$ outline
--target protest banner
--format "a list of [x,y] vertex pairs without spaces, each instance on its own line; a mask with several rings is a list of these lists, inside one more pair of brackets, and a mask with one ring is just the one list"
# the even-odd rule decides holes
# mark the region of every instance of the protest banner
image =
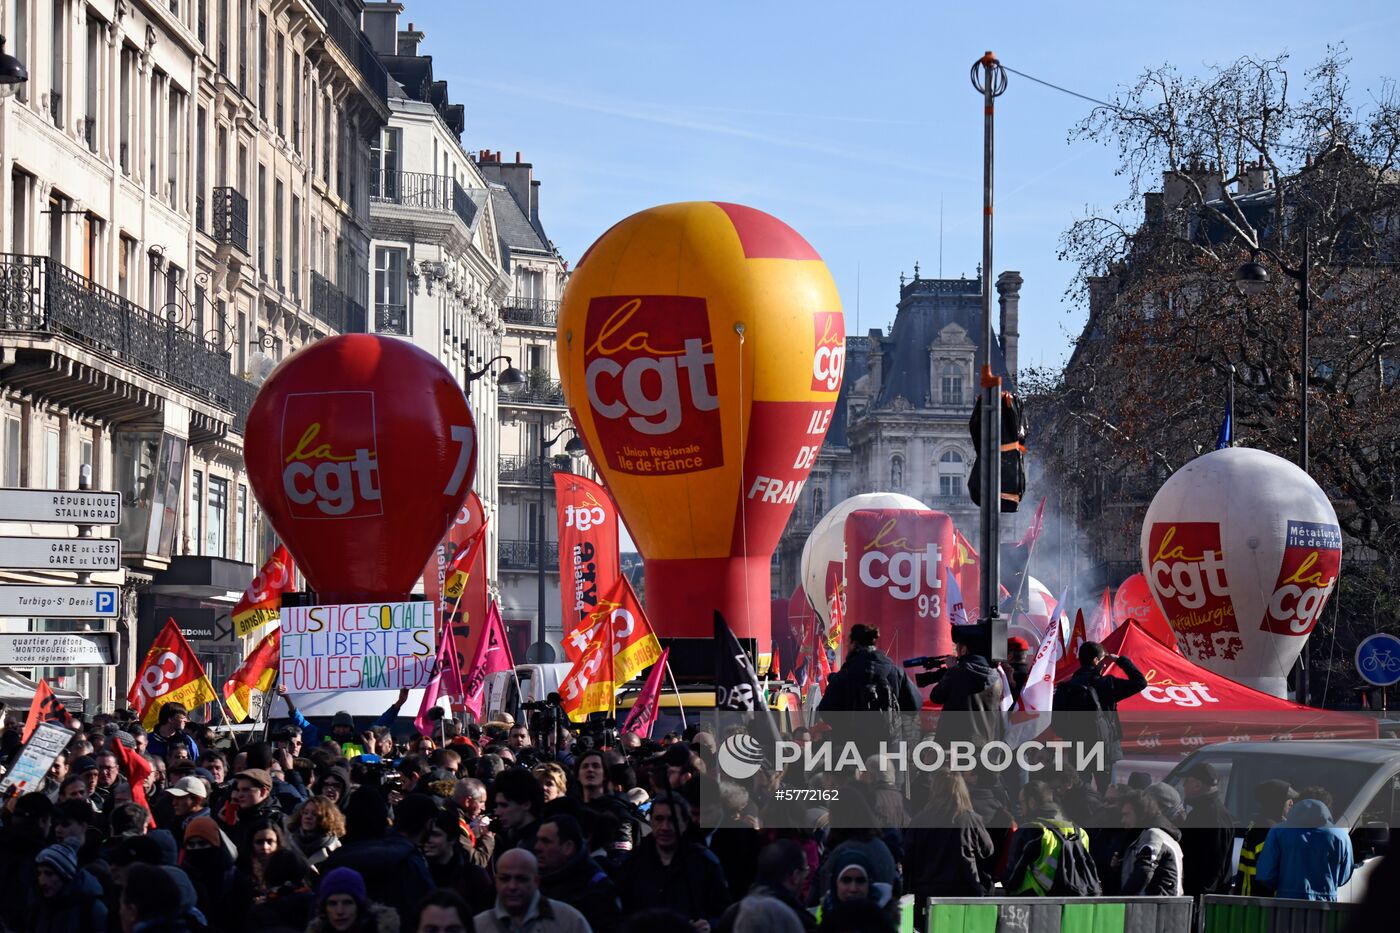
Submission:
[[283,608],[281,614],[280,682],[293,694],[362,690],[390,690],[424,688],[432,678],[436,648],[435,605],[427,601],[349,604]]
[[75,730],[50,722],[40,722],[29,739],[23,747],[10,770],[0,781],[0,796],[14,786],[20,787],[20,793],[37,791],[58,755],[65,751],[70,740],[76,734]]

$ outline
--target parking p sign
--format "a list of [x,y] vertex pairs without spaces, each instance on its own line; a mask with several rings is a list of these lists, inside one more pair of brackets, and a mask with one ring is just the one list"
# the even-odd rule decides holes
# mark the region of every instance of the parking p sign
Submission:
[[1400,682],[1400,637],[1387,633],[1376,633],[1363,640],[1357,648],[1355,660],[1358,671],[1365,680],[1376,686],[1387,687]]

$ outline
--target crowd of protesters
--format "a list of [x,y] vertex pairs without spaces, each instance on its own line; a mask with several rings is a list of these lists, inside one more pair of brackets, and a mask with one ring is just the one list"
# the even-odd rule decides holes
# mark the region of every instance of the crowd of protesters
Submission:
[[[1331,826],[1326,791],[1266,781],[1235,872],[1233,821],[1219,799],[1217,775],[1205,764],[1185,774],[1182,790],[1135,775],[1126,785],[1096,783],[1069,770],[1009,790],[995,775],[942,770],[906,788],[875,759],[830,802],[794,801],[791,793],[834,778],[763,766],[748,782],[728,779],[716,768],[717,736],[694,726],[654,741],[631,734],[576,735],[554,717],[519,723],[508,717],[463,729],[448,719],[435,737],[393,737],[401,700],[372,725],[337,713],[324,736],[295,709],[246,741],[233,742],[167,703],[150,733],[127,718],[101,714],[84,723],[41,786],[5,799],[0,841],[0,926],[25,933],[332,931],[686,933],[819,930],[882,933],[898,928],[900,897],[1037,896],[1051,894],[1168,895],[1241,892],[1329,900],[1347,880],[1352,862],[1347,834]],[[937,690],[952,709],[995,710],[1001,685],[984,660],[964,651]],[[909,703],[914,690],[863,631],[843,690],[859,699],[855,671],[886,686],[877,692],[896,705]],[[9,765],[19,748],[18,724],[8,725],[0,745],[0,764]],[[1092,644],[1080,656],[1091,688],[1106,656]]]

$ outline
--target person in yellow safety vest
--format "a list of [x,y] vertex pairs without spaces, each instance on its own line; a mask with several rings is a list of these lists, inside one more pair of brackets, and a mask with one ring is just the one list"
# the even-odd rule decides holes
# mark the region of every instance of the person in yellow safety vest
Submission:
[[[409,695],[408,689],[401,689],[396,700],[374,722],[368,730],[357,734],[354,720],[349,712],[341,711],[334,714],[328,737],[340,747],[342,755],[350,760],[373,751],[364,745],[364,738],[377,726],[392,726]],[[320,733],[299,711],[284,686],[279,684],[276,691],[285,701],[291,723],[301,729],[305,748],[309,750],[320,745]]]
[[1049,785],[1040,781],[1030,781],[1022,788],[1020,796],[1022,821],[1010,844],[1006,873],[1003,880],[1007,893],[1014,896],[1046,896],[1052,894],[1071,896],[1098,896],[1102,889],[1090,854],[1088,833],[1064,818]]
[[1270,828],[1284,820],[1298,796],[1297,792],[1283,779],[1269,779],[1255,786],[1254,793],[1255,809],[1243,839],[1236,882],[1237,891],[1240,896],[1274,896],[1276,891],[1256,878],[1257,863]]

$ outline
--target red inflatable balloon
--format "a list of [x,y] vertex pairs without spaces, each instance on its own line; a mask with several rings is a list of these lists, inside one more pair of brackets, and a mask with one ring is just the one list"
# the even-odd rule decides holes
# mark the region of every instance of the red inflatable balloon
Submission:
[[1155,600],[1146,579],[1142,573],[1136,573],[1126,578],[1116,591],[1113,606],[1114,622],[1120,624],[1126,621],[1134,621],[1146,631],[1153,639],[1179,653],[1179,648],[1174,631]]
[[372,335],[346,335],[315,342],[282,362],[264,382],[249,413],[245,438],[245,460],[255,496],[323,604],[405,600],[428,559],[467,497],[475,472],[476,442],[474,421],[461,387],[436,359],[408,342]]

